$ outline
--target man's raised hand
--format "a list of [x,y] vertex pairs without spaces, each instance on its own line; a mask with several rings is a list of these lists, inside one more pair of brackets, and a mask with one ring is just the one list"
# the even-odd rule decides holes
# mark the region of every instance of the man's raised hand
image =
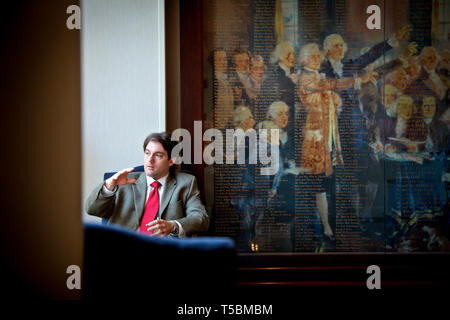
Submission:
[[398,30],[395,34],[395,40],[400,41],[404,40],[408,38],[411,31],[412,31],[412,27],[409,23]]
[[374,83],[376,82],[376,78],[378,75],[379,74],[375,71],[371,71],[366,73],[360,77],[361,81],[361,83],[366,83],[370,81],[370,82]]
[[128,168],[120,171],[116,173],[111,177],[105,181],[105,186],[108,190],[113,191],[116,186],[126,185],[131,183],[135,183],[136,179],[128,179],[127,175],[135,169],[133,168]]

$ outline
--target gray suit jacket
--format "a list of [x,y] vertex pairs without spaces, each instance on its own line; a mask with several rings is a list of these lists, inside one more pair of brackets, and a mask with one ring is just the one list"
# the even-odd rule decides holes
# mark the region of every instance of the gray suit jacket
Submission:
[[[136,182],[131,184],[120,186],[114,195],[110,197],[106,197],[102,196],[101,190],[103,186],[103,182],[94,189],[89,196],[86,202],[86,210],[88,214],[107,219],[108,223],[117,224],[133,230],[138,230],[140,225],[145,208],[147,182],[145,172],[137,173],[132,172],[128,174],[129,179],[136,178]],[[207,231],[209,224],[209,218],[205,209],[200,199],[200,193],[198,189],[195,177],[189,174],[178,172],[169,174],[162,196],[158,215],[165,220],[177,220],[181,225],[187,235],[199,232]]]

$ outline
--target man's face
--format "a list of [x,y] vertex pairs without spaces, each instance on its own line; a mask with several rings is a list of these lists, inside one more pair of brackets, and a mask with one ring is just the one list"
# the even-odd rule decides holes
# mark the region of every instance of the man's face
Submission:
[[398,109],[398,116],[404,119],[404,120],[408,120],[412,117],[413,113],[413,105],[410,103],[406,101],[400,100],[397,105]]
[[397,98],[395,92],[394,92],[391,90],[385,90],[384,95],[384,104],[385,108],[389,108],[391,105],[396,99]]
[[276,111],[273,121],[280,129],[284,129],[287,125],[288,124],[289,114],[287,109],[286,109],[281,108]]
[[169,159],[167,151],[163,148],[162,144],[156,141],[150,141],[147,145],[144,152],[144,168],[146,175],[151,177],[156,180],[160,179],[169,173],[169,169],[174,163],[174,159]]
[[255,61],[254,61],[250,67],[250,74],[252,78],[259,82],[261,82],[262,79],[265,71],[265,66],[263,61],[257,60]]
[[343,40],[338,38],[335,38],[331,40],[331,46],[329,50],[328,51],[327,56],[333,59],[334,60],[338,61],[342,60],[344,53],[344,45]]
[[218,51],[214,52],[214,68],[216,72],[226,72],[227,68],[227,56],[225,51]]
[[392,85],[401,91],[403,91],[406,89],[407,85],[407,79],[406,72],[402,69],[398,69],[394,74],[393,78]]
[[423,98],[422,111],[424,118],[426,118],[430,119],[434,117],[436,110],[436,106],[435,99],[432,97]]
[[408,67],[405,70],[411,79],[415,79],[419,76],[420,72],[420,67],[418,63],[413,59],[410,59]]
[[253,128],[255,124],[255,121],[251,113],[249,112],[247,115],[247,117],[241,123],[240,127],[245,131],[246,131]]
[[288,68],[293,68],[295,65],[295,56],[293,51],[291,50],[289,51],[288,51],[286,55],[280,62]]
[[428,48],[429,49],[425,49],[425,50],[422,57],[422,63],[426,69],[430,70],[434,70],[436,68],[437,62],[437,58],[434,51]]
[[245,53],[239,53],[234,56],[234,60],[236,67],[236,71],[241,72],[243,73],[248,72],[249,64],[249,58],[247,54]]
[[449,129],[450,127],[450,108],[446,110],[439,119],[441,121],[446,124]]
[[317,50],[312,50],[308,56],[307,58],[306,67],[313,70],[320,70],[321,60],[320,52]]
[[440,54],[441,58],[441,61],[442,67],[448,70],[450,67],[450,52],[449,50],[445,50]]

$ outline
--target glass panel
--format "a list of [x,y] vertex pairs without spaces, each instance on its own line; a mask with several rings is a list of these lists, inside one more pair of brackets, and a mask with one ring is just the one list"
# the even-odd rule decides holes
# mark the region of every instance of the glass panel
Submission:
[[[244,0],[211,0],[204,3],[205,60],[204,64],[206,89],[204,98],[205,126],[212,138],[205,151],[212,164],[206,167],[207,205],[213,211],[215,234],[234,238],[241,252],[403,252],[448,250],[448,183],[449,119],[448,104],[449,66],[445,48],[449,36],[441,34],[449,27],[433,23],[433,1],[403,0],[394,2],[345,0]],[[449,2],[435,2],[437,13]],[[375,5],[373,12],[365,13],[369,5]],[[438,52],[444,58],[438,65]]]

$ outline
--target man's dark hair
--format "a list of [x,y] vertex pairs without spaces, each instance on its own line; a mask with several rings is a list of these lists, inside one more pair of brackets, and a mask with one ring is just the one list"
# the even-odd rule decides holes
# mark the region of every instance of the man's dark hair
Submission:
[[167,132],[163,132],[159,133],[152,133],[145,138],[143,146],[144,152],[148,143],[152,141],[161,143],[162,147],[163,146],[164,150],[166,150],[169,158],[171,157],[172,150],[175,146],[177,143],[177,141],[172,141],[171,138],[171,134]]

